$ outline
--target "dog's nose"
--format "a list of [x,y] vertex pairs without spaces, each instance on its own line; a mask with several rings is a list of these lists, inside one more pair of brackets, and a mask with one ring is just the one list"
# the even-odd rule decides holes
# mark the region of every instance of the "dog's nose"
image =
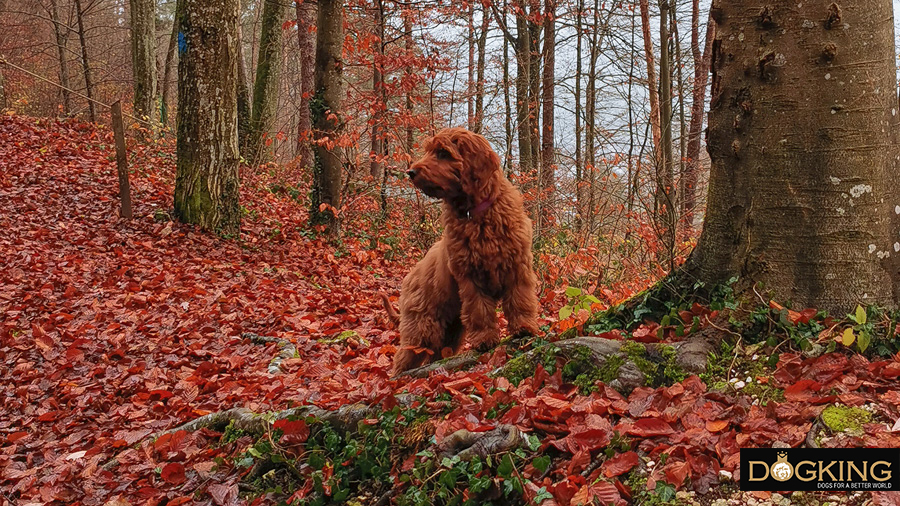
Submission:
[[408,175],[410,179],[414,179],[417,173],[415,170],[409,170],[408,172],[407,170],[407,175]]

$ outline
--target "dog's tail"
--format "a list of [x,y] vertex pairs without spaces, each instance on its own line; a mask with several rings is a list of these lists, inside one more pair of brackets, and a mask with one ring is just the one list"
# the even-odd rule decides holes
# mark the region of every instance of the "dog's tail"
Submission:
[[379,292],[379,296],[381,297],[384,307],[387,313],[389,318],[395,325],[399,324],[400,316],[394,308],[391,303],[387,295],[383,292]]

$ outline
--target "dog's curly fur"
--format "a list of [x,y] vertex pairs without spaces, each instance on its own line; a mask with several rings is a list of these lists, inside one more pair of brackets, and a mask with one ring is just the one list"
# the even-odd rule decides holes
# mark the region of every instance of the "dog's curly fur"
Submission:
[[414,185],[427,195],[443,201],[443,236],[405,278],[401,287],[399,328],[401,345],[394,358],[393,373],[397,374],[439,358],[446,352],[457,353],[465,337],[478,350],[484,351],[500,343],[496,307],[501,303],[512,335],[537,334],[539,306],[536,291],[536,278],[532,265],[532,223],[525,213],[521,194],[502,173],[499,158],[484,137],[461,128],[449,128],[439,132],[426,143],[424,156],[410,167],[409,175]]

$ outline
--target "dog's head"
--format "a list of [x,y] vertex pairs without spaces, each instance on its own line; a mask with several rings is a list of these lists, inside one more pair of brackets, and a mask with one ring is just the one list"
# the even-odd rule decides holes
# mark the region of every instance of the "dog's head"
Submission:
[[425,155],[409,167],[408,174],[413,184],[430,197],[442,199],[459,208],[464,213],[493,197],[496,184],[501,175],[499,156],[494,152],[485,138],[479,135],[462,128],[449,128],[440,131],[425,143]]

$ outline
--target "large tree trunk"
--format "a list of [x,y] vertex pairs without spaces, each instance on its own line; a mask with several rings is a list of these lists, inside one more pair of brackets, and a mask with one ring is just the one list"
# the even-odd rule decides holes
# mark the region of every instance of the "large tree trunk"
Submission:
[[238,0],[177,0],[176,19],[180,36],[179,44],[177,134],[177,168],[174,206],[176,215],[181,221],[200,225],[203,229],[229,235],[238,235],[240,224],[237,129],[237,60],[236,56],[238,9]]
[[178,27],[177,20],[173,20],[173,24],[171,29],[165,61],[161,89],[160,120],[163,126],[167,126],[168,122],[169,108],[169,100],[168,98],[170,86],[172,69],[175,57],[175,51],[177,47],[177,39]]
[[50,5],[50,13],[53,24],[59,62],[59,72],[64,111],[67,116],[71,114],[72,110],[70,94],[70,89],[68,65],[68,58],[66,52],[66,44],[68,37],[68,27],[63,27],[60,21],[58,2],[57,0],[51,0]]
[[784,4],[765,0],[714,0],[711,13],[717,25],[712,58],[712,85],[708,143],[712,162],[707,217],[699,244],[688,265],[688,271],[709,284],[740,275],[745,287],[757,282],[776,300],[791,301],[799,307],[817,307],[841,316],[859,303],[894,305],[893,288],[900,249],[897,218],[900,213],[900,194],[897,190],[897,106],[892,4],[889,0],[861,0],[830,4],[818,2]]
[[714,37],[715,24],[711,18],[707,22],[705,45],[701,54],[699,39],[699,31],[700,17],[699,0],[693,0],[691,49],[695,66],[694,80],[686,156],[686,167],[682,179],[681,189],[682,219],[686,232],[690,232],[693,228],[697,196],[697,186],[699,178],[700,166],[699,162],[705,103],[705,97],[708,80],[712,45]]
[[545,5],[543,25],[544,31],[543,54],[544,63],[542,78],[542,103],[541,170],[541,178],[540,183],[542,208],[538,230],[542,232],[548,227],[554,194],[556,161],[554,146],[554,138],[555,46],[556,0],[545,0]]
[[155,119],[157,84],[156,38],[156,0],[130,0],[131,38],[133,81],[133,107],[135,115],[146,119],[152,123]]
[[311,169],[313,164],[312,148],[310,143],[311,135],[310,100],[315,92],[314,86],[315,80],[315,33],[313,29],[316,22],[316,4],[311,0],[296,1],[296,12],[301,64],[300,80],[301,94],[298,127],[298,143],[297,147],[302,167],[306,169]]
[[263,0],[263,7],[259,51],[257,60],[256,75],[253,88],[253,103],[251,113],[250,155],[254,163],[272,159],[271,131],[274,125],[279,92],[279,69],[281,64],[282,26],[286,3],[281,0]]
[[311,217],[314,223],[324,223],[332,237],[340,234],[340,225],[337,213],[340,207],[341,175],[341,163],[337,141],[343,124],[340,118],[343,91],[342,80],[343,6],[339,0],[318,0],[318,8],[316,49],[315,86],[316,92],[312,105],[312,119],[315,130],[315,182],[312,202]]
[[382,0],[375,0],[374,11],[374,22],[375,34],[378,39],[373,61],[373,84],[374,112],[372,120],[370,163],[370,175],[377,181],[382,181],[384,168],[384,130],[383,119],[386,108],[386,97],[383,68],[384,64],[384,47],[385,29],[384,6]]
[[80,44],[83,76],[85,84],[85,94],[88,100],[89,118],[91,122],[96,122],[96,118],[95,105],[93,99],[93,86],[92,81],[86,41],[86,36],[83,19],[85,14],[82,5],[81,0],[75,0],[77,20],[78,32]]

